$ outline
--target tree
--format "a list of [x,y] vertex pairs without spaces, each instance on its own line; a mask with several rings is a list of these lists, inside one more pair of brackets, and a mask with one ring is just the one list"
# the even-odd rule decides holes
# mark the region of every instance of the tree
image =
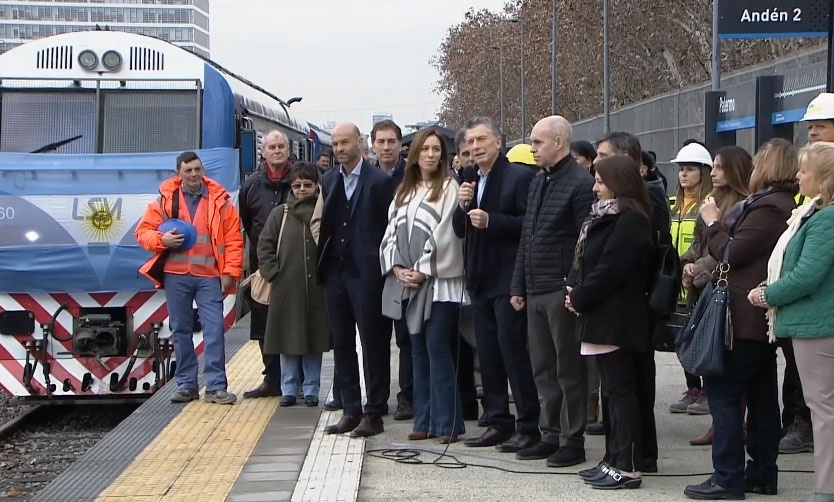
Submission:
[[[431,62],[440,75],[435,89],[445,97],[437,119],[449,127],[459,126],[472,116],[487,115],[498,118],[500,113],[499,51],[492,47],[503,47],[504,73],[505,131],[509,140],[520,138],[520,32],[518,24],[506,21],[513,16],[518,16],[525,28],[525,98],[527,134],[537,120],[551,113],[551,0],[509,0],[502,12],[468,10],[461,23],[452,26]],[[711,76],[712,0],[610,0],[611,106],[616,108],[660,94],[709,80]],[[557,99],[558,113],[574,122],[603,112],[603,25],[601,1],[579,2],[572,0],[557,0]],[[721,68],[725,72],[768,61],[804,47],[821,43],[816,38],[772,41],[722,41]]]

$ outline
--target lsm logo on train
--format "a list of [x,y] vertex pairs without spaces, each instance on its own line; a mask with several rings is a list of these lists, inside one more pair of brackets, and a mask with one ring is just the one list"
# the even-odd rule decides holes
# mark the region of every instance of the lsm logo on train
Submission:
[[113,199],[106,197],[74,197],[72,207],[72,219],[81,222],[85,222],[85,229],[93,236],[104,239],[108,237],[112,237],[112,233],[118,230],[118,224],[122,219],[123,197],[118,197]]

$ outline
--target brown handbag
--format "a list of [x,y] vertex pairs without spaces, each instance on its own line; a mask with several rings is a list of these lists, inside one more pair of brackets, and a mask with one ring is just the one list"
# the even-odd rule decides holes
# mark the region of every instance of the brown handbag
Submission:
[[[261,274],[259,269],[257,270],[241,283],[241,288],[248,284],[250,285],[251,295],[252,300],[260,304],[269,305],[270,299],[270,282],[266,281]],[[284,204],[283,215],[276,248],[276,253],[279,252],[288,212],[288,206]]]

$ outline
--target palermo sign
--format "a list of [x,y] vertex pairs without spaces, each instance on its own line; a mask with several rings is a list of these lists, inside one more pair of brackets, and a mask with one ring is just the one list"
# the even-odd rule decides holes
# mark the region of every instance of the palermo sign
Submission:
[[725,39],[742,38],[778,38],[801,37],[827,37],[832,0],[713,0],[718,2],[719,13],[718,28],[719,38]]

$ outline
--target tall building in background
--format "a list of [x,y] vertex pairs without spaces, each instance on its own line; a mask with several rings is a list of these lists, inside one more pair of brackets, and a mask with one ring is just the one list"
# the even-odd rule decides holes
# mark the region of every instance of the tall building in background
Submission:
[[94,30],[98,24],[99,28],[149,35],[175,44],[208,58],[210,51],[209,20],[209,0],[3,0],[0,4],[0,53],[32,40],[69,32]]
[[389,113],[382,112],[378,112],[373,115],[372,116],[372,125],[374,125],[384,120],[393,120],[393,115]]

